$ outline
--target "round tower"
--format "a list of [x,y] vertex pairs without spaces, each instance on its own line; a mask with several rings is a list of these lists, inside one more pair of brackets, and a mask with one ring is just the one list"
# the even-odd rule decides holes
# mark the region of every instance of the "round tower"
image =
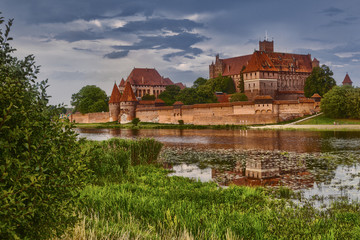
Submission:
[[121,94],[115,82],[109,102],[109,120],[110,122],[117,121],[119,120],[120,106],[120,102]]
[[120,109],[119,122],[122,123],[127,123],[132,121],[136,116],[136,109],[137,103],[138,103],[131,86],[129,82],[126,82],[125,86],[124,91],[120,99]]

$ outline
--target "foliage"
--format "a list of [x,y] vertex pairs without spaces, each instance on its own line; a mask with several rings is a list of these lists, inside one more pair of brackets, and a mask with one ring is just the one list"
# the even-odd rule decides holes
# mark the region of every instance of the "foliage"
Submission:
[[317,67],[313,68],[312,72],[308,78],[306,79],[304,89],[305,97],[306,97],[310,98],[313,94],[317,93],[321,96],[322,96],[332,88],[336,86],[336,82],[333,77],[333,73],[328,66],[324,65],[320,66],[322,67]]
[[243,71],[244,71],[246,67],[244,66],[243,66],[240,73],[240,79],[238,88],[239,88],[241,93],[244,93],[245,89],[244,80],[244,76]]
[[235,93],[231,95],[230,102],[244,101],[248,101],[248,100],[247,96],[243,93],[242,93],[238,92],[240,93]]
[[354,88],[350,86],[337,86],[328,91],[324,96],[321,101],[321,109],[327,117],[338,118],[355,118],[360,119],[360,88]]
[[109,100],[105,92],[105,91],[94,85],[88,85],[84,87],[79,91],[79,92],[72,95],[72,99],[71,103],[75,108],[74,107],[74,112],[79,112],[84,114],[87,113],[98,112],[102,112],[102,111],[106,112],[109,110],[108,107],[108,102]]
[[140,119],[139,118],[135,118],[130,122],[135,126],[136,126],[140,123]]
[[210,86],[211,90],[212,88],[213,93],[218,92],[222,92],[230,94],[235,93],[236,91],[234,83],[231,77],[221,76],[221,75],[215,78],[211,79],[209,79],[206,83],[206,85]]
[[184,125],[184,120],[178,120],[179,125]]
[[176,101],[176,96],[179,94],[180,90],[181,90],[179,86],[175,85],[167,85],[165,91],[164,91],[157,97],[164,101],[166,105],[173,105],[177,100]]
[[345,124],[347,125],[351,124],[355,125],[359,125],[360,124],[360,120],[351,119],[340,119],[327,117],[323,114],[316,117],[298,123],[298,125],[322,125],[320,124],[330,125],[334,124],[334,122],[341,125]]
[[151,95],[147,94],[145,95],[140,99],[145,100],[151,100],[152,101],[156,99],[155,95]]
[[198,102],[197,90],[194,88],[186,88],[182,90],[181,90],[177,96],[177,100],[182,102],[186,105],[190,105],[194,104]]
[[[299,206],[294,204],[286,198],[292,194],[290,190],[282,188],[271,193],[267,189],[231,186],[227,189],[220,188],[214,183],[203,183],[180,177],[168,177],[166,170],[156,168],[152,166],[138,166],[129,171],[121,183],[102,186],[88,186],[82,193],[82,203],[80,210],[84,216],[85,226],[83,231],[89,236],[95,233],[97,239],[112,238],[118,234],[126,234],[131,238],[142,236],[152,239],[175,239],[179,236],[187,235],[196,239],[223,239],[231,237],[233,239],[311,239],[316,238],[353,239],[360,234],[360,223],[359,204],[349,204],[337,202],[325,212],[318,210],[306,202]],[[275,196],[281,198],[275,200]]]
[[128,140],[116,138],[113,138],[106,141],[86,141],[81,147],[88,159],[88,168],[93,171],[94,175],[92,178],[94,183],[119,182],[127,172],[132,165],[147,164],[151,164],[156,163],[159,154],[162,147],[162,144],[152,139],[145,138],[137,140]]
[[196,88],[195,89],[202,85],[206,84],[207,80],[207,79],[200,77],[196,79],[193,84],[192,88]]
[[[73,226],[78,218],[74,214],[78,194],[85,184],[87,172],[85,165],[82,159],[79,145],[76,135],[72,130],[71,124],[67,122],[63,123],[58,118],[60,112],[58,108],[48,106],[48,97],[45,91],[47,87],[47,81],[36,83],[36,76],[39,70],[34,61],[34,56],[30,55],[21,60],[11,55],[15,50],[10,45],[9,31],[12,24],[11,19],[5,27],[5,32],[0,31],[0,160],[0,239],[43,239],[48,238],[55,234],[59,235],[69,226]],[[0,16],[0,22],[1,30],[5,20]]]
[[217,102],[217,100],[214,89],[209,85],[207,84],[206,84],[199,86],[196,90],[196,102],[194,102],[198,104],[203,103],[213,103]]

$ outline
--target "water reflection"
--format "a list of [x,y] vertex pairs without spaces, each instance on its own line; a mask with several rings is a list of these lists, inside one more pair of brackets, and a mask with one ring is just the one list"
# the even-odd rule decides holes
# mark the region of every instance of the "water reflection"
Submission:
[[291,131],[251,130],[216,130],[206,129],[202,130],[194,129],[105,129],[76,129],[82,138],[83,137],[94,140],[105,140],[114,137],[129,139],[144,137],[154,138],[162,143],[166,146],[189,147],[194,147],[200,149],[247,149],[270,150],[276,150],[294,152],[325,152],[344,149],[358,149],[360,146],[360,132],[332,132],[310,131]]

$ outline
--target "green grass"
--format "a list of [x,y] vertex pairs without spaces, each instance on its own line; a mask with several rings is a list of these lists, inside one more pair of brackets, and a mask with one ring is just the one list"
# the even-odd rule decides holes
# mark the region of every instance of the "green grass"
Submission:
[[321,115],[304,121],[297,124],[298,125],[334,125],[334,121],[336,124],[343,125],[358,125],[360,124],[360,120],[358,119],[337,119],[326,117],[325,115]]
[[245,129],[243,130],[248,129],[248,127],[244,125],[228,125],[230,124],[222,125],[204,125],[182,124],[184,125],[176,124],[167,124],[159,123],[141,122],[136,126],[130,123],[124,124],[120,124],[116,122],[110,122],[108,123],[76,123],[75,126],[77,128],[103,128],[126,129]]
[[[295,204],[289,199],[294,196],[289,189],[283,188],[276,190],[272,189],[231,186],[226,189],[220,188],[214,183],[204,183],[180,177],[167,177],[168,171],[149,163],[156,163],[154,156],[159,150],[156,143],[149,140],[138,144],[134,141],[120,140],[110,140],[95,144],[95,149],[103,149],[92,156],[93,161],[98,161],[97,166],[93,170],[95,175],[108,175],[100,185],[95,181],[90,181],[86,188],[82,191],[78,208],[78,215],[82,220],[61,239],[360,239],[360,204],[341,202],[336,202],[330,207],[322,211],[315,208],[309,203]],[[133,145],[138,145],[136,155],[147,156],[141,161],[133,160],[133,155],[129,153]],[[123,170],[124,162],[113,159],[125,159],[125,155],[117,150],[122,148],[129,152],[126,171]],[[92,152],[92,142],[88,142],[87,149]],[[108,165],[103,171],[97,171],[103,164]]]

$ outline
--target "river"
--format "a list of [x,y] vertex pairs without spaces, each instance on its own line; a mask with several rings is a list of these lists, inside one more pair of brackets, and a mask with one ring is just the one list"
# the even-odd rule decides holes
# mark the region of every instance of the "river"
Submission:
[[238,130],[186,129],[182,130],[176,129],[77,129],[79,136],[94,140],[104,140],[115,137],[130,139],[145,137],[156,139],[164,144],[164,149],[161,156],[166,167],[174,171],[171,175],[182,176],[197,179],[201,181],[214,181],[225,187],[231,184],[256,186],[257,185],[275,187],[286,186],[295,190],[299,190],[306,199],[317,198],[315,199],[328,202],[335,198],[346,198],[352,200],[360,200],[360,131],[353,132],[339,131],[312,131],[260,130]]

